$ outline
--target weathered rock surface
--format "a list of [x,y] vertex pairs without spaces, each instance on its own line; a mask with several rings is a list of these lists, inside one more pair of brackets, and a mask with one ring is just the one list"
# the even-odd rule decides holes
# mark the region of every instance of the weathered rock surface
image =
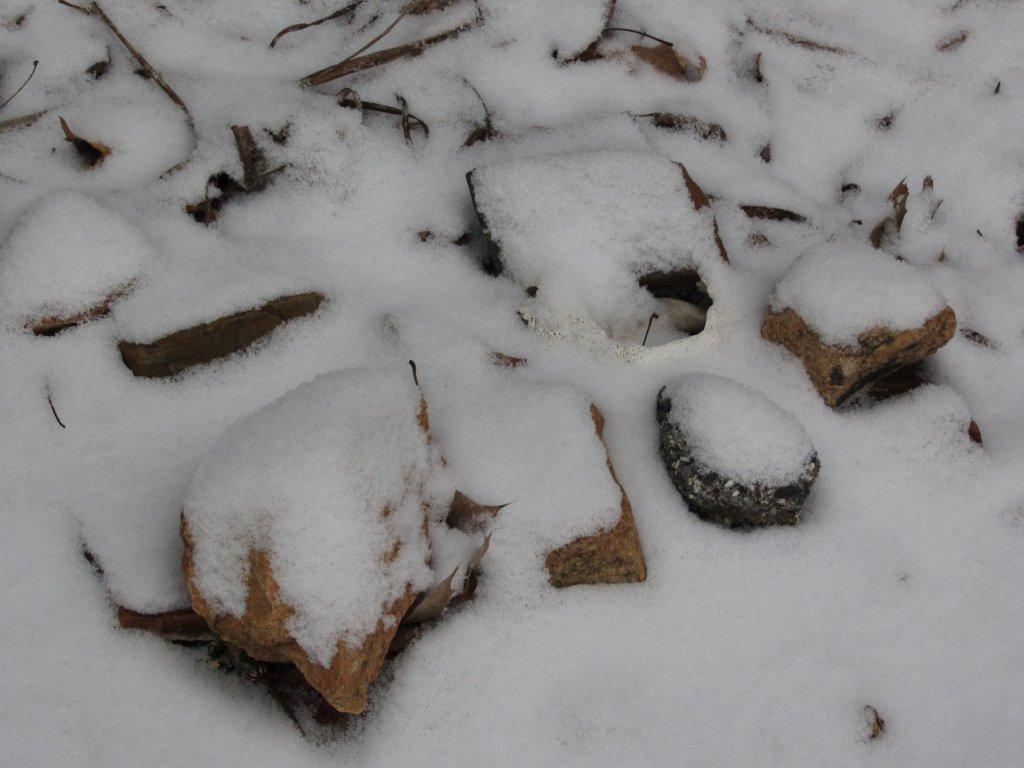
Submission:
[[[707,452],[687,425],[685,416],[674,415],[670,387],[663,387],[657,398],[656,413],[660,428],[660,453],[671,479],[694,513],[706,520],[730,527],[742,527],[795,524],[799,522],[803,505],[820,470],[820,462],[809,441],[788,439],[779,451],[790,454],[791,472],[779,478],[752,479],[747,476],[730,476],[729,472],[708,462],[705,456]],[[797,437],[802,436],[802,429],[788,413],[765,401],[764,406],[772,408],[771,419],[789,421],[784,426],[797,428]],[[755,436],[770,445],[774,436],[762,434]],[[723,380],[725,386],[740,386]],[[743,438],[732,434],[728,439]]]
[[[555,587],[565,587],[580,584],[605,584],[629,582],[641,582],[646,580],[646,565],[630,502],[616,475],[609,455],[607,462],[609,472],[621,491],[621,514],[615,526],[607,530],[601,530],[591,535],[580,537],[548,554],[545,563],[549,573],[549,581]],[[603,443],[604,418],[599,409],[592,404],[591,413],[598,437]]]
[[431,540],[451,498],[439,451],[431,445],[426,403],[407,370],[358,370],[326,374],[289,393],[231,428],[196,474],[185,499],[180,530],[184,545],[182,568],[193,608],[218,637],[259,661],[294,664],[308,682],[339,712],[358,714],[367,707],[369,687],[378,676],[402,622],[419,597],[431,590],[436,577],[431,562]]
[[802,361],[810,379],[827,404],[833,407],[841,403],[859,388],[892,371],[913,365],[936,351],[952,338],[956,329],[956,319],[953,310],[947,306],[931,317],[920,327],[904,330],[877,327],[860,334],[857,346],[852,347],[826,344],[798,313],[790,308],[767,312],[761,331],[763,338],[784,346]]
[[248,593],[245,610],[241,616],[217,612],[204,597],[196,584],[193,554],[194,543],[187,521],[182,517],[181,534],[185,545],[182,567],[193,608],[222,640],[240,647],[256,660],[280,663],[293,663],[306,679],[338,712],[361,713],[367,707],[369,687],[378,676],[403,617],[416,599],[417,593],[408,587],[400,597],[384,609],[375,629],[365,637],[360,648],[351,648],[343,641],[339,641],[336,655],[329,666],[318,664],[293,638],[285,624],[295,611],[282,597],[266,552],[253,550],[249,554]]
[[326,297],[316,291],[276,298],[259,307],[241,312],[204,324],[178,331],[150,343],[142,344],[122,340],[118,346],[125,365],[138,377],[170,377],[196,365],[206,363],[244,349],[289,320],[315,312]]

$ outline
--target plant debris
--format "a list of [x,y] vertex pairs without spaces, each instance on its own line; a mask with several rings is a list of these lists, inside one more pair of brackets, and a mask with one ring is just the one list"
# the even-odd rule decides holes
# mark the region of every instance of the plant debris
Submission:
[[810,50],[830,53],[838,55],[846,55],[851,52],[838,46],[823,43],[782,30],[764,26],[756,22],[751,18],[747,18],[747,24],[749,28],[766,35],[780,39],[790,44]]
[[407,14],[419,14],[445,8],[449,3],[437,3],[430,0],[418,0],[405,8],[387,28],[353,54],[334,65],[321,69],[302,78],[300,84],[307,87],[320,85],[354,73],[377,67],[401,58],[419,55],[428,47],[453,38],[480,22],[482,17],[478,14],[476,19],[435,35],[409,43],[367,54],[361,55],[393,30]]
[[164,639],[181,642],[203,642],[215,640],[216,637],[205,620],[190,608],[186,608],[153,614],[141,613],[119,606],[117,610],[119,625],[125,629],[134,629],[146,631],[155,634]]
[[677,52],[670,43],[661,43],[653,47],[638,45],[631,46],[630,50],[640,59],[662,73],[679,80],[692,83],[701,81],[707,69],[707,60],[701,55],[695,63]]
[[969,30],[960,30],[941,39],[936,45],[936,50],[940,52],[947,52],[960,47],[969,37]]
[[[57,0],[61,4],[88,15],[97,17],[118,39],[140,66],[141,71],[145,73],[147,79],[152,79],[158,86],[184,114],[193,139],[189,155],[194,151],[197,141],[195,122],[186,104],[181,98],[129,40],[124,35],[96,2],[91,3],[88,7],[79,6],[64,0]],[[166,170],[164,175],[174,172],[186,163],[187,159]]]
[[904,178],[894,188],[888,198],[892,204],[894,211],[893,216],[884,218],[874,227],[869,236],[869,241],[873,247],[877,249],[881,247],[888,228],[893,228],[898,236],[907,211],[907,203],[909,196],[909,189]]
[[86,73],[90,75],[97,80],[103,77],[107,72],[112,62],[109,48],[107,51],[107,57],[94,63],[86,69]]
[[364,0],[355,0],[353,2],[344,7],[325,16],[311,22],[293,24],[279,31],[270,42],[269,47],[274,48],[279,40],[287,34],[322,24],[328,21],[347,16],[351,17]]
[[659,112],[633,115],[638,118],[651,118],[653,126],[670,130],[686,132],[708,141],[723,142],[727,140],[727,133],[720,124],[703,120],[693,116]]
[[457,489],[454,495],[445,522],[449,527],[468,532],[482,530],[488,518],[494,519],[509,503],[498,505],[482,505]]
[[527,359],[506,354],[499,352],[493,352],[491,355],[492,362],[498,367],[513,368],[517,368],[527,364]]
[[384,104],[362,100],[356,91],[345,87],[339,93],[337,99],[338,106],[357,109],[363,112],[370,111],[399,116],[401,120],[400,124],[403,134],[407,143],[412,143],[412,129],[417,128],[423,131],[424,137],[429,137],[429,126],[420,118],[410,113],[405,99],[396,93],[396,98],[401,106],[395,107]]
[[63,117],[59,117],[59,122],[65,136],[65,140],[73,145],[78,155],[88,169],[95,168],[102,164],[111,151],[109,147],[102,143],[82,138],[73,132]]
[[[193,203],[186,204],[185,212],[201,224],[209,225],[216,221],[224,205],[239,194],[253,194],[264,190],[273,175],[283,170],[288,165],[282,165],[269,171],[264,170],[264,156],[257,146],[248,126],[234,125],[231,128],[240,162],[243,170],[243,179],[241,183],[224,170],[211,175],[205,184],[203,198]],[[211,196],[211,189],[218,193]]]
[[768,206],[743,204],[739,207],[750,218],[778,221],[786,221],[798,223],[806,222],[806,217],[800,214],[790,210]]
[[27,78],[15,92],[0,104],[0,110],[6,107],[26,86],[30,82],[37,70],[39,62],[37,60],[33,62],[32,69]]

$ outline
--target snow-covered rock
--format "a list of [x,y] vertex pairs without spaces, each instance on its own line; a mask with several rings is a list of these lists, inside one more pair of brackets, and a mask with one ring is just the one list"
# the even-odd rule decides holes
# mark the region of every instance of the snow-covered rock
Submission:
[[803,505],[820,470],[818,456],[804,428],[793,416],[755,391],[725,378],[708,374],[687,374],[668,383],[657,395],[657,414],[660,425],[660,453],[672,480],[691,508],[702,518],[729,526],[744,526],[798,523]]
[[525,320],[541,329],[560,335],[585,336],[603,334],[639,345],[649,317],[661,307],[654,294],[641,287],[640,279],[649,275],[672,276],[693,286],[702,277],[707,293],[713,293],[715,281],[728,259],[706,197],[681,164],[646,152],[605,151],[567,154],[501,162],[476,168],[467,175],[473,201],[488,240],[487,268],[494,273],[507,272],[529,292],[530,300],[520,311]]
[[956,316],[931,287],[918,267],[903,263],[865,243],[844,241],[827,243],[802,255],[776,285],[761,331],[763,338],[783,345],[802,360],[812,382],[829,405],[836,406],[864,384],[889,371],[917,363],[948,342],[956,330]]
[[181,524],[186,547],[183,568],[194,608],[224,640],[237,644],[258,660],[294,662],[310,683],[339,711],[361,712],[367,704],[367,686],[376,678],[399,623],[419,593],[434,584],[428,525],[444,516],[452,495],[438,450],[429,443],[426,405],[408,370],[364,370],[326,374],[292,391],[229,430],[196,475],[185,500]]
[[112,303],[125,294],[140,280],[148,262],[153,258],[152,246],[135,226],[93,198],[79,192],[63,191],[44,196],[23,215],[0,251],[0,304],[12,319],[42,335],[48,335],[106,314]]

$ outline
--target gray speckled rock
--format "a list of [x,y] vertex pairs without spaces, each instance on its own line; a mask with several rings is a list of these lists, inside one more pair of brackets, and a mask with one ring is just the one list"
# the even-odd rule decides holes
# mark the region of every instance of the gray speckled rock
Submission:
[[[672,417],[671,385],[658,392],[657,415],[660,427],[660,453],[671,478],[691,509],[703,519],[730,527],[746,527],[784,524],[791,525],[799,522],[803,505],[819,472],[820,464],[817,454],[807,442],[808,450],[803,452],[784,482],[756,481],[731,477],[720,468],[714,468],[702,457],[704,453],[690,432],[681,427],[678,416]],[[772,416],[791,419],[792,425],[802,429],[788,413],[765,401],[779,413]],[[741,387],[721,378],[722,386]]]

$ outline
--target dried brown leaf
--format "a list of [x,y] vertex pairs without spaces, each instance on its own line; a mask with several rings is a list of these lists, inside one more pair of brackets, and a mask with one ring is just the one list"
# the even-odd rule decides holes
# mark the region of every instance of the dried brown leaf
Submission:
[[415,624],[440,617],[450,602],[454,594],[452,583],[459,569],[457,567],[443,580],[423,594],[421,598],[406,615],[402,624]]
[[465,531],[480,530],[486,522],[486,518],[495,518],[508,503],[500,505],[483,505],[460,491],[456,491],[446,518],[446,524],[450,527]]
[[68,125],[62,116],[58,118],[67,142],[72,143],[79,156],[88,168],[94,168],[102,164],[111,151],[109,147],[99,142],[85,139],[75,134]]
[[690,82],[699,82],[703,77],[707,68],[707,61],[702,55],[695,64],[680,54],[670,45],[665,42],[652,47],[640,45],[633,45],[630,49],[636,57],[652,66],[656,70],[679,80]]

